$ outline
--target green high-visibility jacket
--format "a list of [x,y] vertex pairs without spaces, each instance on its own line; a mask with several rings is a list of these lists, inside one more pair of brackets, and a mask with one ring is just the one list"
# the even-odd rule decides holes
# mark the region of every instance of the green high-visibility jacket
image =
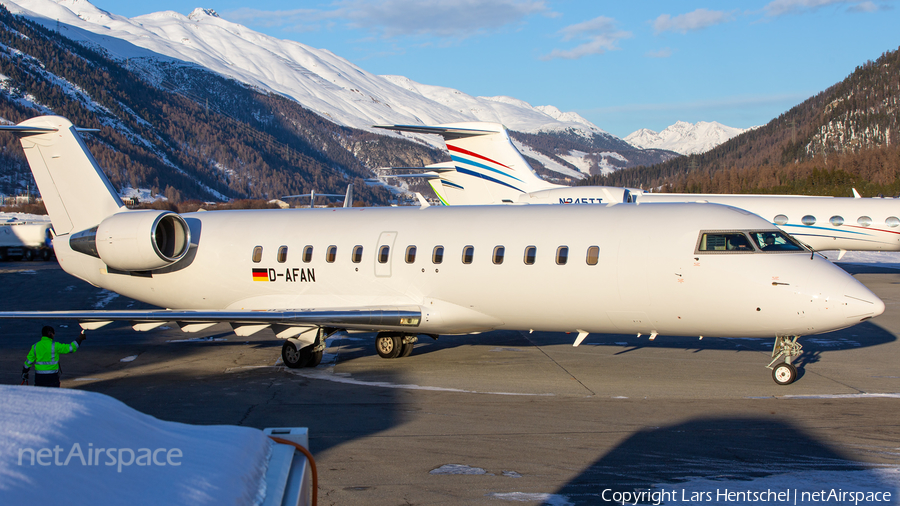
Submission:
[[34,365],[36,374],[50,374],[59,372],[59,355],[64,354],[72,353],[78,350],[78,343],[74,342],[67,344],[58,343],[46,336],[42,336],[41,340],[32,346],[27,356],[24,366],[27,370]]

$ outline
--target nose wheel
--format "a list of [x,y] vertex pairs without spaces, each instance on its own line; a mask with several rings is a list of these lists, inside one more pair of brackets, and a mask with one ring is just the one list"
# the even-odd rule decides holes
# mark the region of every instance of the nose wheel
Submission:
[[[774,344],[772,353],[773,359],[767,366],[772,372],[773,380],[780,385],[788,385],[795,381],[797,377],[797,371],[792,362],[802,351],[802,345],[798,342],[799,336],[777,336]],[[783,362],[773,367],[773,364],[783,357]]]

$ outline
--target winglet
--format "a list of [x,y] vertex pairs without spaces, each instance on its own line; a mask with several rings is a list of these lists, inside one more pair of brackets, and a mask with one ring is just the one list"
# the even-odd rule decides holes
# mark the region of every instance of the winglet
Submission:
[[855,188],[852,188],[852,191],[854,198],[858,199],[862,197],[860,195],[858,192]]

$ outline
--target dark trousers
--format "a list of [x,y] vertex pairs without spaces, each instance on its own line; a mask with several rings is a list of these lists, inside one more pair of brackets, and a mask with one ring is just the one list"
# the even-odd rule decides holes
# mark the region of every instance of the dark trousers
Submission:
[[35,379],[34,386],[55,387],[60,387],[60,377],[58,372],[51,374],[35,374]]

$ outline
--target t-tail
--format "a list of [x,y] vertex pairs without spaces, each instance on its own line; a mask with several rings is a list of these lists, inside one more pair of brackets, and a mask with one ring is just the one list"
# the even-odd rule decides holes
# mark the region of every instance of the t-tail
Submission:
[[175,213],[155,210],[128,210],[79,135],[79,129],[66,119],[58,116],[42,116],[27,120],[17,125],[0,125],[0,131],[8,131],[18,136],[52,223],[55,235],[53,243],[57,258],[66,271],[85,280],[99,258],[108,268],[123,271],[146,271],[163,267],[183,259],[190,245],[190,232],[185,220]]
[[96,226],[105,218],[126,208],[77,132],[77,128],[66,119],[58,116],[42,116],[27,120],[17,125],[0,126],[0,130],[9,131],[18,135],[26,157],[57,235],[65,235]]
[[427,167],[433,173],[426,177],[432,188],[445,205],[469,205],[517,202],[523,194],[559,187],[540,178],[512,142],[505,127],[497,123],[472,122],[447,124],[432,126],[404,125],[384,125],[377,128],[416,133],[437,134],[443,136],[452,161]]

